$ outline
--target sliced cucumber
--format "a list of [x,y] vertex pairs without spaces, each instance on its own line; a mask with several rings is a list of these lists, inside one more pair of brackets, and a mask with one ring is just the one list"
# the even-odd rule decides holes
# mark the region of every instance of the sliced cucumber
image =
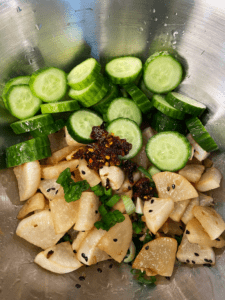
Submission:
[[8,108],[11,114],[19,119],[26,119],[31,117],[35,115],[38,111],[42,102],[41,100],[33,95],[28,85],[14,85],[9,88],[9,89],[6,95],[7,102]]
[[16,166],[29,162],[37,160],[40,160],[51,156],[51,150],[50,146],[44,146],[46,147],[41,147],[32,149],[32,151],[25,150],[17,153],[18,154],[14,155],[6,150],[6,159],[7,167],[12,167]]
[[39,137],[28,140],[24,142],[19,143],[11,146],[6,149],[9,156],[9,154],[12,156],[17,156],[18,154],[18,153],[26,151],[28,153],[30,152],[28,151],[33,151],[36,149],[42,148],[45,147],[50,146],[50,142],[47,136],[41,136],[43,137]]
[[67,90],[67,81],[66,74],[64,71],[54,67],[50,67],[45,69],[41,69],[32,74],[31,78],[29,82],[29,85],[33,94],[45,102],[53,102],[61,100],[65,95]]
[[169,92],[166,97],[166,101],[172,106],[175,108],[188,114],[190,114],[194,116],[198,116],[202,114],[206,108],[207,107],[203,104],[193,99],[179,93],[175,92]]
[[140,110],[136,104],[135,102],[130,99],[126,98],[117,98],[113,100],[109,106],[107,112],[107,120],[110,122],[116,119],[121,118],[126,118],[135,121],[140,127],[142,120],[142,115]]
[[147,88],[154,93],[166,93],[176,88],[180,83],[182,79],[183,74],[183,70],[181,64],[173,57],[166,51],[161,51],[163,52],[158,52],[149,57],[146,62],[144,66],[144,72],[143,76],[144,82]]
[[127,92],[124,88],[120,88],[120,92],[123,98],[129,98],[129,94]]
[[86,107],[89,107],[99,102],[106,94],[108,90],[108,83],[104,78],[103,76],[99,75],[96,80],[92,82],[89,86],[82,90],[78,90],[70,89],[69,94],[70,97],[76,100],[80,101],[81,104]]
[[48,135],[56,132],[63,128],[66,124],[66,121],[62,119],[58,119],[60,120],[56,120],[53,124],[46,125],[42,127],[38,128],[35,130],[30,132],[31,136],[35,138],[38,137],[45,135]]
[[101,66],[94,58],[90,58],[81,63],[71,70],[67,77],[68,83],[69,86],[76,90],[82,90],[91,84],[96,78],[100,72],[101,68]]
[[115,85],[111,83],[109,83],[109,89],[107,93],[103,99],[98,102],[98,103],[93,106],[93,109],[100,113],[101,115],[105,114],[109,106],[113,99],[117,98],[118,94],[119,94],[118,87]]
[[133,121],[128,119],[122,118],[118,118],[110,123],[108,127],[107,128],[108,133],[112,133],[116,136],[118,136],[122,139],[126,139],[127,142],[132,144],[132,148],[129,153],[125,156],[120,158],[124,160],[129,159],[135,156],[140,150],[142,146],[142,136],[141,131],[138,125]]
[[159,111],[158,111],[154,113],[150,120],[151,127],[157,131],[157,132],[170,131],[176,131],[182,134],[185,134],[187,129],[186,128],[185,122],[183,121],[172,118],[164,114]]
[[127,56],[129,57],[122,57],[113,59],[113,60],[106,64],[106,68],[105,69],[107,74],[113,83],[118,84],[125,84],[133,82],[138,76],[141,73],[142,69],[142,63],[140,59],[135,57],[131,57]]
[[194,117],[186,121],[186,124],[193,138],[200,146],[202,148],[207,152],[218,150],[218,146],[217,145],[213,139],[207,131],[201,122],[197,117]]
[[184,136],[177,132],[171,132],[162,132],[155,135],[149,140],[146,146],[146,153],[150,161],[159,169],[163,171],[169,171],[173,172],[179,170],[185,166],[191,154],[191,146],[188,140]]
[[78,142],[86,144],[92,142],[94,141],[90,138],[91,131],[93,126],[99,126],[102,124],[103,120],[95,113],[89,110],[85,109],[81,109],[81,110],[74,112],[69,118],[67,122],[67,129],[72,138]]
[[8,109],[7,98],[6,100],[6,95],[10,87],[14,85],[20,85],[22,84],[27,85],[29,84],[30,76],[21,76],[11,79],[5,84],[2,94],[3,101],[6,108]]
[[77,101],[78,100],[67,100],[69,101],[53,102],[55,103],[42,104],[41,107],[41,112],[44,114],[57,113],[61,112],[74,111],[79,109],[80,107]]
[[146,95],[148,99],[152,99],[152,98],[154,94],[149,90],[148,89],[145,84],[143,79],[140,84],[140,88],[145,95]]
[[152,104],[148,98],[146,96],[135,84],[131,83],[132,84],[125,85],[124,87],[127,92],[128,92],[134,101],[138,106],[143,113],[147,113],[151,110],[153,105]]
[[13,129],[14,133],[19,134],[32,131],[38,128],[54,123],[54,120],[52,116],[53,115],[47,114],[43,115],[39,115],[23,120],[15,122],[9,125]]
[[183,120],[185,117],[185,113],[173,107],[165,100],[165,96],[163,95],[159,95],[155,94],[152,99],[153,106],[166,115],[175,119]]

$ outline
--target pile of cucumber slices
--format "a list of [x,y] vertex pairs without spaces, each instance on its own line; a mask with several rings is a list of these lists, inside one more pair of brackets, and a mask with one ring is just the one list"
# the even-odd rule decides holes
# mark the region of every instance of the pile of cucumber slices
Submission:
[[[34,138],[24,142],[10,147],[6,149],[8,168],[28,162],[45,158],[51,156],[50,144],[47,136],[66,126],[71,137],[79,143],[87,144],[94,141],[89,137],[93,126],[98,126],[105,122],[107,131],[126,140],[132,144],[132,150],[123,159],[130,159],[137,155],[143,144],[142,135],[140,127],[143,118],[147,117],[150,126],[158,133],[148,140],[146,147],[146,153],[149,159],[159,170],[176,171],[184,167],[192,153],[192,147],[189,141],[185,136],[189,130],[195,142],[204,150],[210,152],[218,149],[217,145],[204,127],[199,118],[206,108],[204,104],[174,91],[181,82],[184,76],[182,65],[168,52],[162,51],[154,54],[147,59],[144,66],[139,58],[130,56],[115,58],[106,65],[104,76],[101,72],[101,66],[94,58],[90,58],[73,68],[69,74],[57,68],[53,67],[38,70],[30,76],[22,76],[12,79],[6,83],[2,96],[5,106],[13,116],[20,120],[10,125],[13,131],[17,134],[28,132]],[[72,112],[68,120],[60,119],[55,121],[52,114],[66,112]]]

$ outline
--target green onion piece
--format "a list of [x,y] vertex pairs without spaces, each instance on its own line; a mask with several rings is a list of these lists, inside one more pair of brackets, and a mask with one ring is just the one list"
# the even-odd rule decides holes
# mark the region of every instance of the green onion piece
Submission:
[[130,271],[134,276],[135,274],[135,278],[138,282],[143,284],[155,286],[156,277],[154,276],[146,276],[146,272],[141,272],[141,270],[130,269],[132,270]]
[[103,205],[99,206],[99,211],[101,215],[102,216],[106,215],[108,212],[104,205],[102,204]]
[[67,203],[80,199],[82,192],[83,192],[90,188],[90,186],[86,180],[80,181],[75,183],[71,177],[71,173],[69,168],[67,168],[60,174],[56,182],[60,184],[63,187],[64,191],[64,196]]
[[103,196],[104,194],[104,187],[102,185],[98,184],[98,185],[91,187],[91,189],[95,194],[97,196]]
[[111,188],[107,189],[104,187],[104,194],[107,196],[112,196],[112,189]]
[[134,204],[131,198],[125,195],[122,195],[122,199],[127,213],[129,215],[135,212],[136,209]]
[[120,195],[116,195],[116,194],[110,198],[106,203],[107,206],[112,207],[120,200],[121,196]]
[[150,166],[148,170],[149,175],[150,173],[151,179],[149,180],[153,181],[152,176],[156,174],[161,172],[159,169],[154,166]]
[[134,241],[132,241],[128,250],[129,254],[127,254],[124,260],[125,263],[129,263],[129,262],[133,261],[134,258],[136,253],[136,248],[133,242]]
[[104,215],[103,215],[101,220],[97,222],[96,221],[94,225],[97,229],[101,229],[100,228],[107,231],[117,223],[120,223],[124,221],[125,219],[124,215],[121,212],[117,210],[113,211],[111,211]]
[[143,168],[144,167],[139,166],[138,169],[140,172],[141,172],[147,177],[151,180],[152,180],[152,178],[148,171]]
[[104,204],[108,201],[109,197],[105,195],[104,195],[100,197],[100,200],[102,204]]
[[145,223],[142,221],[137,221],[139,222],[134,222],[132,223],[133,231],[137,234],[141,233],[144,227],[145,227]]

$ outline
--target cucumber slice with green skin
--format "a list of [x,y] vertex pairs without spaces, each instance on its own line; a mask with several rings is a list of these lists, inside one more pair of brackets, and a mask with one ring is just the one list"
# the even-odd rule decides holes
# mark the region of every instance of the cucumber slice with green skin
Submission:
[[65,95],[67,91],[67,77],[65,72],[64,71],[54,67],[50,67],[50,68],[41,69],[32,74],[29,84],[31,90],[34,95],[39,98],[45,102],[53,102],[61,100]]
[[54,123],[54,120],[52,116],[53,115],[47,114],[43,115],[39,115],[23,120],[15,122],[9,125],[13,129],[14,133],[19,134],[32,131],[47,125]]
[[74,111],[80,109],[80,107],[77,101],[78,100],[69,100],[67,101],[57,102],[53,103],[43,104],[41,106],[41,110],[42,114],[47,114],[63,112],[70,111]]
[[203,104],[193,99],[179,93],[175,92],[169,92],[166,96],[166,100],[169,104],[175,108],[188,114],[190,114],[194,116],[198,116],[202,114],[206,108],[207,107]]
[[74,112],[69,118],[67,122],[67,129],[72,138],[78,142],[86,144],[93,142],[94,140],[90,138],[90,136],[93,126],[100,126],[103,122],[102,118],[94,112],[91,111],[86,109],[81,109],[81,110]]
[[123,118],[118,118],[110,123],[107,128],[107,131],[111,134],[112,132],[115,136],[119,136],[122,139],[126,139],[127,142],[132,144],[132,148],[129,153],[125,156],[124,157],[120,157],[120,159],[124,160],[133,158],[140,150],[142,146],[143,141],[142,140],[142,134],[140,129],[138,125],[133,121],[129,119]]
[[106,113],[109,106],[113,99],[117,98],[118,94],[119,94],[118,87],[115,85],[111,83],[109,83],[109,89],[107,93],[103,99],[101,100],[96,104],[93,107],[94,110],[103,115],[104,114]]
[[186,134],[186,126],[184,122],[185,121],[178,120],[170,117],[164,114],[159,111],[158,111],[154,113],[150,121],[151,127],[157,131],[157,132],[172,131],[176,131],[182,134]]
[[144,82],[147,88],[154,93],[167,93],[171,91],[177,87],[180,83],[182,79],[183,75],[183,70],[181,64],[172,56],[166,51],[161,51],[163,52],[158,52],[149,57],[145,63],[144,68],[144,72],[143,76]]
[[47,136],[41,136],[43,137],[39,137],[28,140],[11,146],[6,149],[6,152],[12,156],[14,156],[18,155],[18,153],[25,151],[27,151],[29,154],[29,151],[33,151],[35,149],[41,148],[45,147],[50,146],[50,142]]
[[194,117],[186,121],[186,124],[193,138],[200,146],[202,148],[207,152],[218,150],[218,146],[217,145],[213,139],[207,131],[201,122],[197,117]]
[[89,58],[75,67],[71,71],[67,76],[68,84],[70,87],[76,90],[83,90],[93,82],[99,74],[101,69],[101,65],[93,58]]
[[169,171],[173,172],[182,169],[186,164],[191,154],[191,145],[186,137],[177,132],[171,132],[162,132],[155,135],[149,140],[146,146],[146,152],[147,156],[152,163],[159,169],[163,171]]
[[9,89],[6,95],[7,102],[8,106],[8,108],[11,114],[21,120],[29,118],[33,116],[39,111],[41,103],[42,103],[41,99],[38,98],[33,95],[28,85],[14,85],[9,88]]
[[153,106],[149,99],[146,96],[135,84],[132,83],[124,86],[125,89],[132,98],[133,100],[138,106],[143,113],[147,113],[151,110]]
[[9,155],[7,152],[6,157],[6,163],[8,168],[11,167],[17,166],[28,162],[39,160],[52,156],[50,146],[46,146],[38,149],[33,149],[33,152],[27,152],[25,151],[17,153],[17,156],[12,156],[11,153]]
[[152,99],[153,106],[166,115],[175,119],[183,120],[185,117],[185,113],[173,107],[165,100],[165,96],[163,95],[159,95],[155,94]]
[[35,138],[38,137],[45,135],[47,136],[48,135],[54,133],[58,131],[64,127],[66,123],[66,121],[62,119],[58,119],[60,120],[57,120],[52,124],[47,125],[36,129],[36,130],[30,132],[31,136]]
[[10,87],[14,85],[20,85],[22,84],[27,85],[29,84],[30,76],[20,76],[9,80],[5,85],[3,91],[2,96],[5,107],[8,109],[7,98],[6,100],[6,95]]
[[135,102],[130,99],[126,98],[117,98],[113,100],[109,106],[107,112],[107,119],[110,123],[111,122],[116,119],[121,118],[126,118],[134,121],[140,126],[142,122],[142,114],[139,108],[136,104]]
[[154,94],[149,90],[147,88],[144,82],[144,80],[142,80],[140,84],[140,88],[142,92],[146,95],[149,100],[151,100]]
[[129,57],[122,57],[113,59],[113,60],[106,64],[106,66],[105,70],[107,74],[113,83],[118,84],[127,84],[133,82],[138,76],[141,73],[142,69],[142,63],[140,59],[135,57],[131,57],[127,56]]
[[79,101],[83,106],[88,107],[89,107],[99,102],[104,97],[108,90],[108,84],[106,80],[105,80],[103,76],[99,75],[96,80],[92,82],[89,86],[82,90],[78,90],[70,89],[69,94],[70,97],[74,99]]

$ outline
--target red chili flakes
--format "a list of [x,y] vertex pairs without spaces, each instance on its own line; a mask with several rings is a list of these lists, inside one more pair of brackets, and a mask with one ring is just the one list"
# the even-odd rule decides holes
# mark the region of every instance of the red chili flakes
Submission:
[[150,180],[147,178],[141,178],[134,184],[133,189],[133,198],[137,198],[138,197],[145,201],[146,201],[152,198],[154,194],[155,190],[150,186]]
[[132,147],[132,144],[128,143],[125,139],[120,139],[120,138],[108,133],[103,127],[104,125],[99,126],[94,126],[90,136],[93,140],[97,141],[82,149],[80,149],[75,153],[74,157],[75,159],[84,158],[88,163],[88,167],[97,171],[104,166],[119,166],[121,162],[118,156],[124,156],[128,154]]
[[129,182],[132,184],[134,183],[133,178],[133,172],[135,172],[137,170],[138,166],[137,164],[130,160],[125,160],[127,161],[122,161],[121,167],[128,175]]

